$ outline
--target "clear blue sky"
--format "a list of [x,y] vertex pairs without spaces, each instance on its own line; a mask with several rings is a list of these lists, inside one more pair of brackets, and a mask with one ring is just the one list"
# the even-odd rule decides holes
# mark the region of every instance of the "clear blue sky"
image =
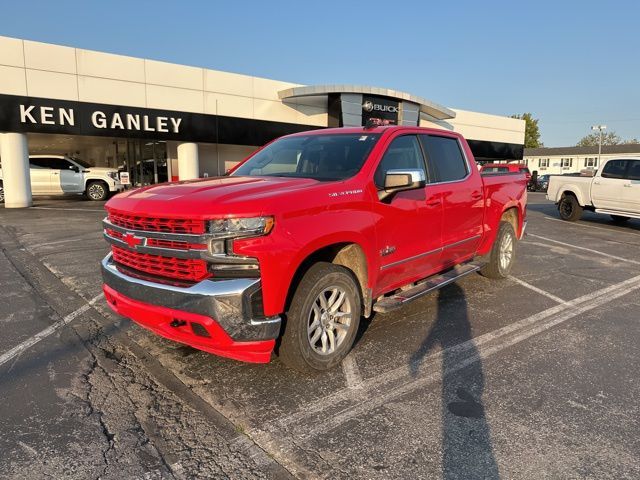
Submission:
[[414,1],[356,2],[327,0],[314,2],[248,1],[99,1],[19,1],[3,2],[0,34],[16,37],[211,68],[307,84],[352,83],[381,86],[410,92],[451,107],[504,115],[529,111],[540,119],[542,139],[547,146],[571,145],[588,132],[593,123],[604,123],[624,138],[640,137],[640,3],[633,1],[469,1],[447,2]]

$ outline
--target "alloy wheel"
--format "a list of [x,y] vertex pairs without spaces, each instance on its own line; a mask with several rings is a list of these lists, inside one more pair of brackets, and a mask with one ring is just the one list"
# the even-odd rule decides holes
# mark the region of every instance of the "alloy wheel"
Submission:
[[308,320],[307,329],[309,343],[314,351],[321,355],[328,355],[334,353],[343,342],[351,326],[353,309],[346,291],[339,287],[331,287],[323,290],[314,301]]

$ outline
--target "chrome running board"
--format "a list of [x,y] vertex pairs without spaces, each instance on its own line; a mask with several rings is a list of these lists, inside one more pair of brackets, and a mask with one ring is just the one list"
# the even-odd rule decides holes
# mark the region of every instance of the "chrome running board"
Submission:
[[387,313],[396,309],[435,290],[439,289],[467,275],[477,271],[482,267],[474,263],[469,263],[457,266],[450,270],[433,276],[421,281],[413,287],[390,296],[382,298],[373,305],[373,311],[381,313]]

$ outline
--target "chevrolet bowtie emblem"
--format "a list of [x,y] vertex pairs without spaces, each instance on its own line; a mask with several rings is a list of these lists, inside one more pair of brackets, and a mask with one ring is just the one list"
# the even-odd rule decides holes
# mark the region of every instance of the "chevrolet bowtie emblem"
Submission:
[[126,233],[122,238],[125,243],[131,248],[135,248],[140,245],[144,246],[147,240],[143,237],[138,237],[131,233]]

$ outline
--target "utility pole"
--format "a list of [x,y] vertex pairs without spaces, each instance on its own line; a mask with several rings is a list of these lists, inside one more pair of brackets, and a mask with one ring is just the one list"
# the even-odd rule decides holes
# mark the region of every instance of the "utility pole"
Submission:
[[598,164],[597,168],[601,168],[601,160],[602,140],[603,130],[604,130],[608,127],[605,125],[593,125],[595,126],[591,126],[591,130],[594,131],[599,131],[598,150]]

